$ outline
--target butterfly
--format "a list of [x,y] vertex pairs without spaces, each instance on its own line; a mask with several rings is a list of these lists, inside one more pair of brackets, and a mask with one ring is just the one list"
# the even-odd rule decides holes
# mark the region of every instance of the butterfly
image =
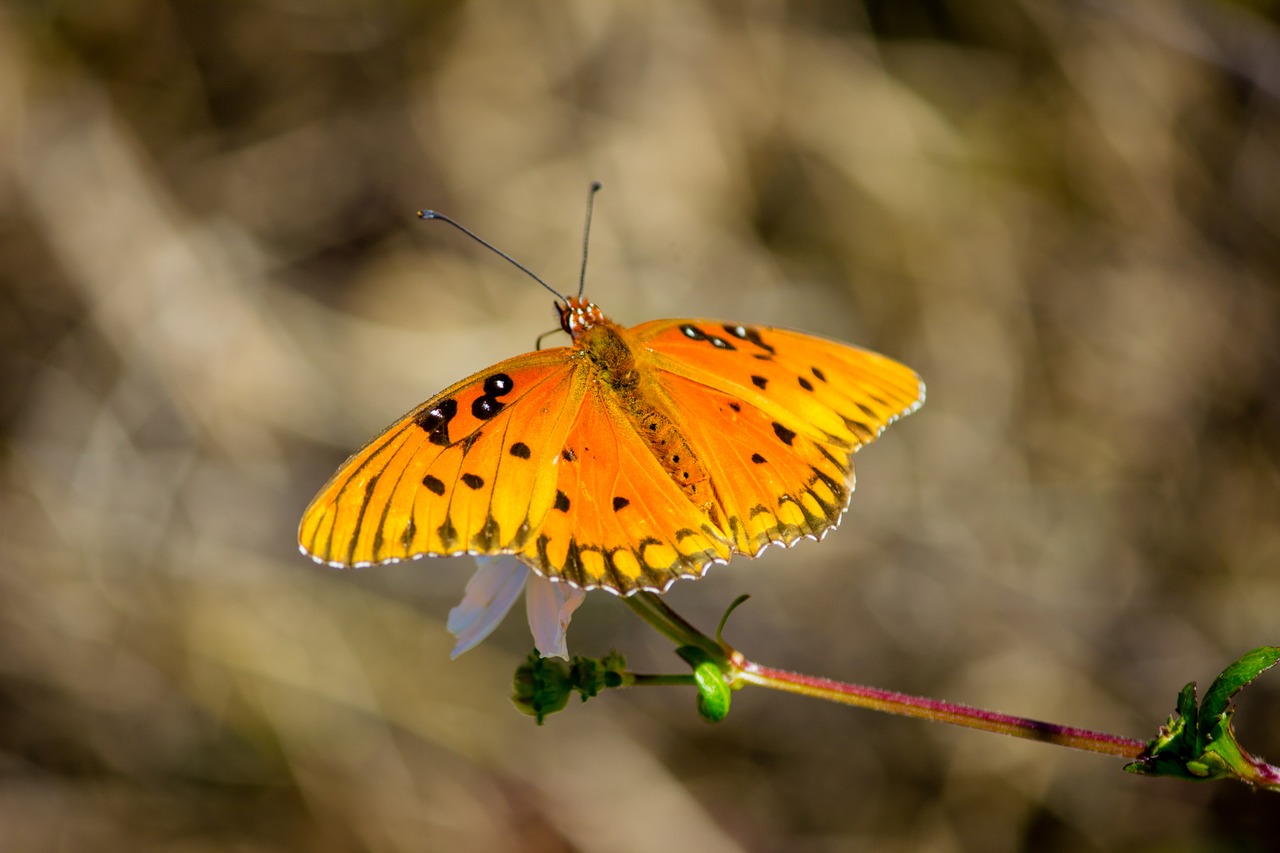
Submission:
[[924,384],[913,370],[878,353],[795,331],[702,319],[660,319],[624,329],[586,298],[556,296],[560,326],[573,343],[512,357],[450,386],[400,418],[348,459],[307,507],[298,530],[302,552],[335,567],[359,567],[429,556],[511,554],[548,579],[625,594],[640,590],[665,591],[678,578],[696,578],[736,554],[756,557],[766,546],[820,538],[839,523],[854,486],[852,456],[892,422],[923,404]]

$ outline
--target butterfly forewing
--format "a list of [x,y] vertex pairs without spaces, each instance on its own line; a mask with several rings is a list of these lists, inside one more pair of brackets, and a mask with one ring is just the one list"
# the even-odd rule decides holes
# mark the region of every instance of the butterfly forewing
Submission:
[[805,334],[766,327],[751,327],[706,320],[664,320],[643,324],[632,330],[652,357],[652,379],[679,403],[675,411],[682,430],[708,473],[736,552],[754,555],[770,543],[791,544],[803,537],[818,538],[838,523],[854,484],[852,453],[878,436],[887,424],[920,406],[925,388],[912,370],[879,354]]
[[924,400],[924,386],[916,372],[892,359],[867,350],[790,330],[730,324],[712,320],[659,320],[633,328],[637,341],[653,353],[656,370],[680,375],[754,405],[788,428],[823,442],[857,449],[877,437],[889,423],[917,409]]
[[314,559],[339,566],[357,566],[427,555],[518,551],[552,506],[555,488],[555,462],[583,398],[584,378],[561,348],[516,357],[459,382],[412,411],[347,460],[306,510],[299,531],[300,544]]

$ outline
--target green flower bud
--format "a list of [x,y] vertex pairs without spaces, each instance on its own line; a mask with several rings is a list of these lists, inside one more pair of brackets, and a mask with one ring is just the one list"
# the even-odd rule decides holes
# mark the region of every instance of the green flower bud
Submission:
[[515,672],[513,702],[521,712],[534,717],[540,726],[550,714],[563,710],[566,706],[573,686],[566,664],[557,659],[541,658],[535,651]]

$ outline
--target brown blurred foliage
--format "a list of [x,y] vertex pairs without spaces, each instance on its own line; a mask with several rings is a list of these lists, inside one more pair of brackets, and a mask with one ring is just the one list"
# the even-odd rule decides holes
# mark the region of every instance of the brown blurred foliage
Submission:
[[[737,562],[671,591],[672,605],[707,628],[737,593],[754,595],[729,623],[728,639],[761,662],[1148,738],[1187,679],[1206,681],[1243,650],[1280,640],[1280,37],[1275,2],[960,0],[771,3],[193,2],[10,2],[0,16],[0,837],[5,850],[913,850],[1264,849],[1280,827],[1274,802],[1236,785],[1199,786],[1129,777],[1114,760],[746,690],[724,724],[704,726],[683,689],[608,695],[535,727],[508,704],[509,675],[531,644],[518,614],[479,649],[451,663],[443,620],[469,575],[466,559],[342,573],[317,568],[295,552],[294,529],[304,504],[348,451],[451,380],[529,347],[554,321],[547,293],[448,227],[414,221],[416,207],[443,209],[567,289],[575,282],[587,181],[601,179],[588,292],[619,322],[700,315],[797,327],[873,347],[913,364],[929,382],[929,403],[861,455],[859,490],[842,528],[824,541]],[[610,596],[592,593],[570,630],[571,649],[598,655],[616,646],[645,671],[675,671],[671,651]],[[1245,744],[1280,760],[1275,676],[1246,692],[1236,721]]]

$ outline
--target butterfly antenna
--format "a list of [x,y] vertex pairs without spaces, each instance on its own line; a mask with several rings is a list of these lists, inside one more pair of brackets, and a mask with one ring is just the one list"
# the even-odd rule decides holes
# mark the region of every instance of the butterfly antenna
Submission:
[[559,299],[567,304],[568,300],[527,267],[516,260],[506,253],[446,215],[433,210],[419,210],[416,215],[422,220],[440,220],[457,229],[481,245],[498,255],[530,277]]
[[602,183],[598,181],[593,181],[589,188],[583,241],[582,264],[578,294],[578,298],[581,299],[584,291],[587,265],[590,229],[595,195],[602,187]]

